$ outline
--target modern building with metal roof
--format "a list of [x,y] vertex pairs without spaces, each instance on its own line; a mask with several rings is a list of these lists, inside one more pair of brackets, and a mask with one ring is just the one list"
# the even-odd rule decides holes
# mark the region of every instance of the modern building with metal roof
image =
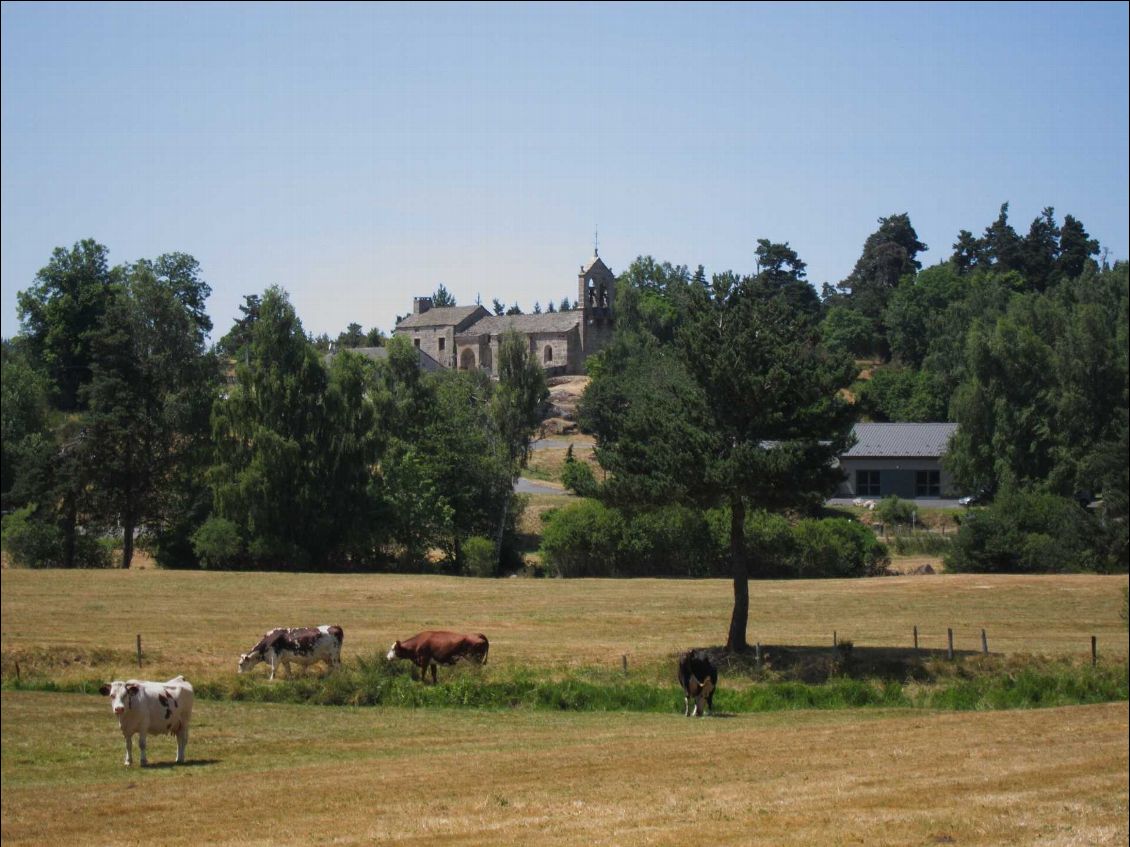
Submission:
[[838,496],[877,498],[893,495],[904,498],[935,498],[953,495],[951,476],[941,463],[958,424],[942,422],[917,423],[898,422],[894,423],[861,423],[854,426],[855,444],[841,455],[839,463],[846,476]]

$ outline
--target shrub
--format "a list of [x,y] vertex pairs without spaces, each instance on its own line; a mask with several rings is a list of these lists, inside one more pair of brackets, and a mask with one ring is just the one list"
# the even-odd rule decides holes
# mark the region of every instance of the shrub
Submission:
[[966,515],[945,559],[946,569],[954,572],[1025,573],[1071,572],[1092,569],[1095,561],[1087,540],[1092,537],[1090,516],[1072,500],[1048,494],[1024,492],[1003,492],[988,508]]
[[[64,567],[65,563],[65,540],[63,532],[52,522],[36,519],[36,506],[32,504],[3,517],[1,534],[3,549],[10,555],[13,565],[30,568]],[[74,539],[74,557],[73,566],[77,568],[110,568],[112,558],[113,540],[77,532]]]
[[917,512],[917,506],[911,501],[903,500],[894,495],[883,498],[876,507],[876,513],[883,523],[890,526],[907,525],[911,524]]
[[243,551],[243,545],[237,525],[228,519],[217,517],[211,517],[192,535],[191,540],[194,551],[203,568],[222,568],[236,564]]
[[581,497],[594,497],[598,494],[599,486],[589,464],[575,459],[569,456],[566,460],[562,469],[561,479],[564,486]]
[[545,525],[541,547],[542,558],[556,575],[565,577],[610,576],[616,575],[616,552],[623,537],[624,527],[623,517],[618,511],[593,500],[586,499],[578,503],[560,508]]
[[828,519],[808,519],[800,521],[793,529],[796,551],[794,564],[795,576],[805,578],[877,576],[890,562],[888,551],[869,529],[849,519]]
[[481,536],[473,536],[464,542],[462,549],[465,570],[467,574],[477,577],[492,577],[497,575],[498,569],[498,560],[493,542]]
[[617,551],[617,570],[619,575],[711,576],[723,573],[722,551],[716,545],[705,514],[699,510],[678,506],[669,506],[625,516],[623,537]]
[[20,567],[33,568],[60,567],[63,561],[63,541],[62,534],[54,524],[37,520],[33,517],[37,507],[32,504],[3,517],[2,524],[2,547],[9,556],[13,565]]

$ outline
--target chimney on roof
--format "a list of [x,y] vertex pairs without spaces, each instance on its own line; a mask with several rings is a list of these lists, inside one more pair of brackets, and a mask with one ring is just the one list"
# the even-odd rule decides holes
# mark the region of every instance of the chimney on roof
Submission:
[[413,297],[413,315],[420,315],[430,310],[433,304],[432,298],[427,296],[423,297]]

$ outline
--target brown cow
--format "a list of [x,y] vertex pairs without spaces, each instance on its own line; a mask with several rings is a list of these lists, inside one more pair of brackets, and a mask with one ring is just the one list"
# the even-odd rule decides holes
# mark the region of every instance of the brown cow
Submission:
[[403,642],[399,641],[394,642],[387,655],[389,661],[396,659],[411,659],[420,669],[421,674],[420,679],[424,683],[427,669],[431,668],[433,684],[437,681],[437,664],[452,665],[459,659],[467,659],[482,664],[486,663],[489,644],[485,634],[464,634],[446,631],[424,631]]

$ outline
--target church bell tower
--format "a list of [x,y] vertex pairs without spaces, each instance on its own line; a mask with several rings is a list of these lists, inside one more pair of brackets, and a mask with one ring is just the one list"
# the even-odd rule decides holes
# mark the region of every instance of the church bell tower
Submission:
[[578,278],[578,290],[577,307],[583,312],[580,326],[582,350],[585,356],[596,352],[611,340],[613,325],[613,309],[615,286],[615,276],[599,257],[598,249],[594,246],[594,256],[585,264],[581,266]]

